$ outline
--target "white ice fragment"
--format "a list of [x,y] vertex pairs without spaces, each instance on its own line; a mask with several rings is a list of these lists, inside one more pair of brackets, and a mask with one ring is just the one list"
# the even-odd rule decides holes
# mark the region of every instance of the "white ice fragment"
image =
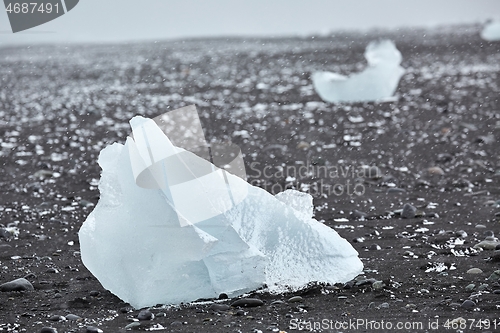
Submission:
[[334,73],[328,72],[315,72],[312,76],[313,84],[316,91],[323,100],[331,103],[342,102],[354,102],[383,100],[389,98],[393,95],[404,72],[404,70],[400,65],[402,58],[401,54],[397,49],[392,41],[388,40],[371,42],[367,47],[364,55],[368,63],[368,67],[362,72],[354,74],[349,77]]
[[104,287],[137,308],[158,304],[188,302],[201,298],[213,298],[222,293],[234,296],[256,289],[266,284],[271,292],[278,292],[288,288],[297,289],[312,281],[332,283],[348,281],[360,273],[363,266],[355,249],[332,229],[312,219],[312,197],[307,194],[289,190],[275,197],[260,188],[252,186],[237,175],[224,171],[196,154],[173,145],[175,134],[165,135],[154,121],[140,117],[132,118],[133,138],[128,138],[125,145],[116,143],[102,150],[98,161],[102,169],[99,187],[102,197],[79,231],[82,262],[99,280]]
[[484,27],[480,34],[481,38],[487,41],[499,41],[500,39],[500,21],[492,21],[488,23],[484,26]]

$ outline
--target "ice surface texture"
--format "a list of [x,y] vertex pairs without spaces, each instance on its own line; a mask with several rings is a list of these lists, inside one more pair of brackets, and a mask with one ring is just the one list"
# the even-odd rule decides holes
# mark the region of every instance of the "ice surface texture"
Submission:
[[137,116],[130,121],[134,138],[128,138],[125,145],[115,143],[101,151],[98,162],[102,169],[99,189],[102,197],[79,231],[82,261],[107,289],[136,308],[162,304],[177,303],[216,297],[221,293],[235,296],[267,284],[270,291],[280,291],[287,287],[298,288],[312,281],[336,283],[350,280],[361,272],[362,264],[355,249],[332,229],[312,219],[312,198],[306,194],[289,190],[274,197],[263,189],[252,186],[239,177],[218,168],[197,155],[173,145],[153,120]]
[[487,41],[500,41],[500,21],[492,21],[485,25],[485,26],[481,32],[481,38]]
[[397,49],[392,41],[388,40],[371,42],[367,47],[364,55],[368,63],[368,67],[362,72],[354,74],[349,77],[334,73],[328,72],[315,72],[312,76],[313,84],[316,91],[323,100],[331,103],[344,102],[355,102],[381,100],[392,97],[405,70],[400,65],[402,58],[401,54]]

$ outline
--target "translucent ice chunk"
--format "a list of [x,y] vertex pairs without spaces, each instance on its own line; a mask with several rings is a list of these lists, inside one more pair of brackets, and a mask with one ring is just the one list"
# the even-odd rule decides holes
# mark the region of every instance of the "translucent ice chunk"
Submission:
[[339,102],[349,102],[372,101],[385,99],[393,96],[400,79],[404,73],[404,69],[400,65],[402,58],[401,54],[397,49],[392,41],[388,40],[372,42],[366,47],[365,56],[369,66],[362,72],[347,77],[339,74],[328,72],[316,72],[312,74],[313,85],[316,91],[323,100],[334,103]]
[[481,32],[481,38],[482,38],[487,41],[499,41],[500,39],[500,21],[492,21],[488,23],[487,23]]
[[82,261],[99,280],[103,286],[136,308],[158,304],[187,302],[202,298],[216,297],[223,292],[233,296],[256,289],[266,284],[271,291],[280,291],[286,287],[299,288],[312,281],[336,283],[350,280],[361,272],[362,264],[352,246],[332,229],[312,219],[312,197],[295,191],[287,191],[275,197],[260,188],[254,187],[236,175],[225,171],[193,153],[175,146],[153,120],[135,116],[131,121],[134,138],[128,138],[125,145],[116,143],[103,149],[99,157],[102,172],[99,188],[102,197],[79,231]]

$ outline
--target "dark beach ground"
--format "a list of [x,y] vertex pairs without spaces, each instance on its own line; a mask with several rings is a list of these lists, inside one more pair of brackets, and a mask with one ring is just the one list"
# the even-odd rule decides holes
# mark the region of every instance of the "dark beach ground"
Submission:
[[[405,30],[365,34],[343,33],[328,37],[277,39],[216,39],[112,45],[0,47],[0,225],[0,284],[24,277],[34,285],[34,291],[0,291],[0,332],[41,332],[43,327],[53,327],[59,332],[85,332],[90,325],[107,332],[122,332],[139,314],[103,288],[81,263],[77,231],[100,197],[97,187],[100,171],[96,161],[100,150],[110,143],[124,141],[129,132],[128,119],[137,114],[151,117],[182,106],[196,104],[201,115],[206,137],[210,140],[238,143],[244,154],[250,181],[273,192],[292,186],[314,194],[315,216],[352,243],[366,267],[363,275],[351,282],[334,286],[316,285],[288,295],[250,294],[264,302],[261,306],[241,309],[214,308],[210,302],[150,308],[156,318],[140,322],[139,330],[164,327],[165,331],[200,332],[292,332],[297,328],[333,331],[483,332],[500,330],[500,276],[492,273],[499,269],[500,255],[492,249],[482,251],[475,246],[486,238],[493,249],[500,229],[500,44],[481,41],[478,26],[462,26],[431,30]],[[322,102],[313,89],[309,75],[319,69],[349,74],[365,67],[363,52],[369,41],[379,38],[391,38],[402,53],[405,72],[393,102],[333,105]],[[308,165],[315,174],[293,180],[278,172],[280,167]],[[378,166],[381,177],[359,177],[362,165]],[[417,208],[416,216],[404,219],[396,213],[407,203]],[[347,184],[358,184],[357,193],[347,193]],[[302,296],[300,302],[289,302],[291,296]],[[340,174],[324,174],[325,167]],[[482,270],[476,274],[468,272],[472,267]],[[265,166],[272,176],[261,174]]]

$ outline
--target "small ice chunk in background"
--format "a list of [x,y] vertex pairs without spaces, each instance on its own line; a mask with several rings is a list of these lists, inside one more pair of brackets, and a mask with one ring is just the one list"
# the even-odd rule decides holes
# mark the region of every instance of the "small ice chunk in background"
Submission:
[[312,74],[313,85],[317,93],[324,101],[333,103],[342,102],[352,102],[373,101],[386,99],[392,97],[405,70],[400,65],[402,58],[401,54],[392,41],[388,40],[384,40],[369,43],[364,54],[369,66],[363,71],[352,75],[348,77],[338,74],[329,72],[316,72]]
[[500,21],[496,20],[498,21],[492,21],[486,24],[480,34],[481,38],[487,41],[499,41],[500,39]]
[[312,196],[294,191],[287,191],[275,197],[264,190],[249,184],[240,177],[215,166],[196,154],[175,146],[153,120],[135,116],[130,122],[133,130],[133,138],[129,137],[124,145],[116,143],[102,150],[98,161],[102,169],[99,189],[102,197],[79,231],[82,261],[106,289],[137,308],[161,304],[187,302],[202,298],[213,298],[224,292],[232,297],[258,288],[266,284],[271,292],[285,291],[287,287],[300,288],[312,281],[332,283],[348,281],[360,273],[363,266],[355,249],[332,229],[312,219]]

